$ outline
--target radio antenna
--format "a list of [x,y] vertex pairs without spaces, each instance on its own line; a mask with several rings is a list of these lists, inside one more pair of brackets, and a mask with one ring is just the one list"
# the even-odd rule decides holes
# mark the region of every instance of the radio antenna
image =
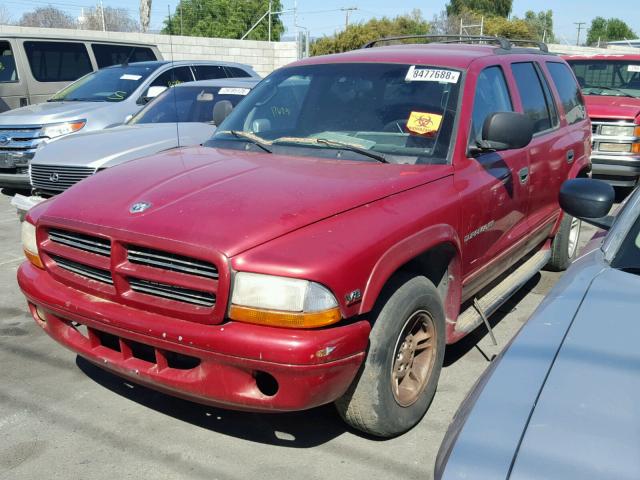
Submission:
[[[170,49],[172,72],[171,79],[173,84],[175,74],[175,70],[173,69],[174,63],[174,59],[172,39],[172,34],[173,26],[171,14],[170,10],[170,6],[171,5],[167,4],[168,11],[169,27],[169,33]],[[180,147],[179,120],[178,115],[176,93],[175,88],[175,84],[168,86],[173,90],[172,94],[173,96],[174,106],[176,118],[176,132],[177,148],[181,148]]]

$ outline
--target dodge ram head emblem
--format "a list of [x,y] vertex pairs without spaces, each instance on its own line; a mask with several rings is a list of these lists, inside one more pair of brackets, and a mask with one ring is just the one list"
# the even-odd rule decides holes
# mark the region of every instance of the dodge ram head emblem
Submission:
[[142,213],[151,207],[151,203],[147,202],[137,202],[132,205],[129,210],[132,214]]
[[0,138],[0,145],[5,145],[9,143],[11,139],[7,136],[5,135],[1,135]]

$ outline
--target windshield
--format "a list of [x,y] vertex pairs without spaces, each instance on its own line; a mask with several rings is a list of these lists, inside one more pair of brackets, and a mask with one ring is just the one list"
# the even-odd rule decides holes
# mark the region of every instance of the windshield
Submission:
[[594,60],[584,60],[568,61],[573,70],[584,94],[591,95],[622,96],[640,98],[640,60]]
[[166,91],[148,105],[128,122],[131,124],[190,122],[213,123],[215,105],[224,100],[229,101],[233,107],[250,92],[250,87],[192,87],[180,86]]
[[150,66],[138,66],[134,65],[111,67],[96,71],[81,78],[54,95],[49,101],[84,101],[107,102],[119,102],[129,97],[159,65]]
[[206,145],[227,148],[257,148],[282,154],[303,155],[395,163],[447,163],[456,112],[461,75],[459,71],[441,67],[397,64],[364,64],[331,64],[300,66],[278,70],[260,83],[219,127],[217,133]]

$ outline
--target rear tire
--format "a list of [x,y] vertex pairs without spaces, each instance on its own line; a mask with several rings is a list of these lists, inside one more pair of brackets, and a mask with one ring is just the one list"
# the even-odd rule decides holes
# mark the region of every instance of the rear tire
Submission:
[[562,271],[566,270],[577,256],[581,225],[580,220],[565,213],[561,222],[559,230],[553,240],[551,248],[551,257],[546,267],[547,270],[554,271]]
[[444,357],[445,343],[445,319],[441,298],[433,283],[424,277],[402,274],[392,280],[386,292],[391,295],[379,309],[371,332],[368,355],[357,377],[343,397],[336,401],[336,407],[342,418],[352,427],[377,437],[393,437],[405,432],[415,426],[425,414],[434,396]]

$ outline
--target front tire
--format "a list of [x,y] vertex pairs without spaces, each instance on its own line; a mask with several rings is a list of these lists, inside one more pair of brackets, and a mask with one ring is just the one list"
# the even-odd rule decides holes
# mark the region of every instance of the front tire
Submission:
[[547,270],[554,271],[562,271],[566,270],[577,256],[579,239],[581,228],[581,220],[580,220],[565,213],[562,220],[558,231],[552,242],[551,251],[551,257],[546,267]]
[[352,427],[375,436],[392,437],[405,432],[415,426],[425,414],[434,396],[444,357],[445,343],[445,318],[440,295],[431,281],[421,276],[398,275],[390,284],[387,291],[390,295],[377,314],[370,336],[369,352],[359,374],[343,397],[336,401],[336,406],[342,418]]

